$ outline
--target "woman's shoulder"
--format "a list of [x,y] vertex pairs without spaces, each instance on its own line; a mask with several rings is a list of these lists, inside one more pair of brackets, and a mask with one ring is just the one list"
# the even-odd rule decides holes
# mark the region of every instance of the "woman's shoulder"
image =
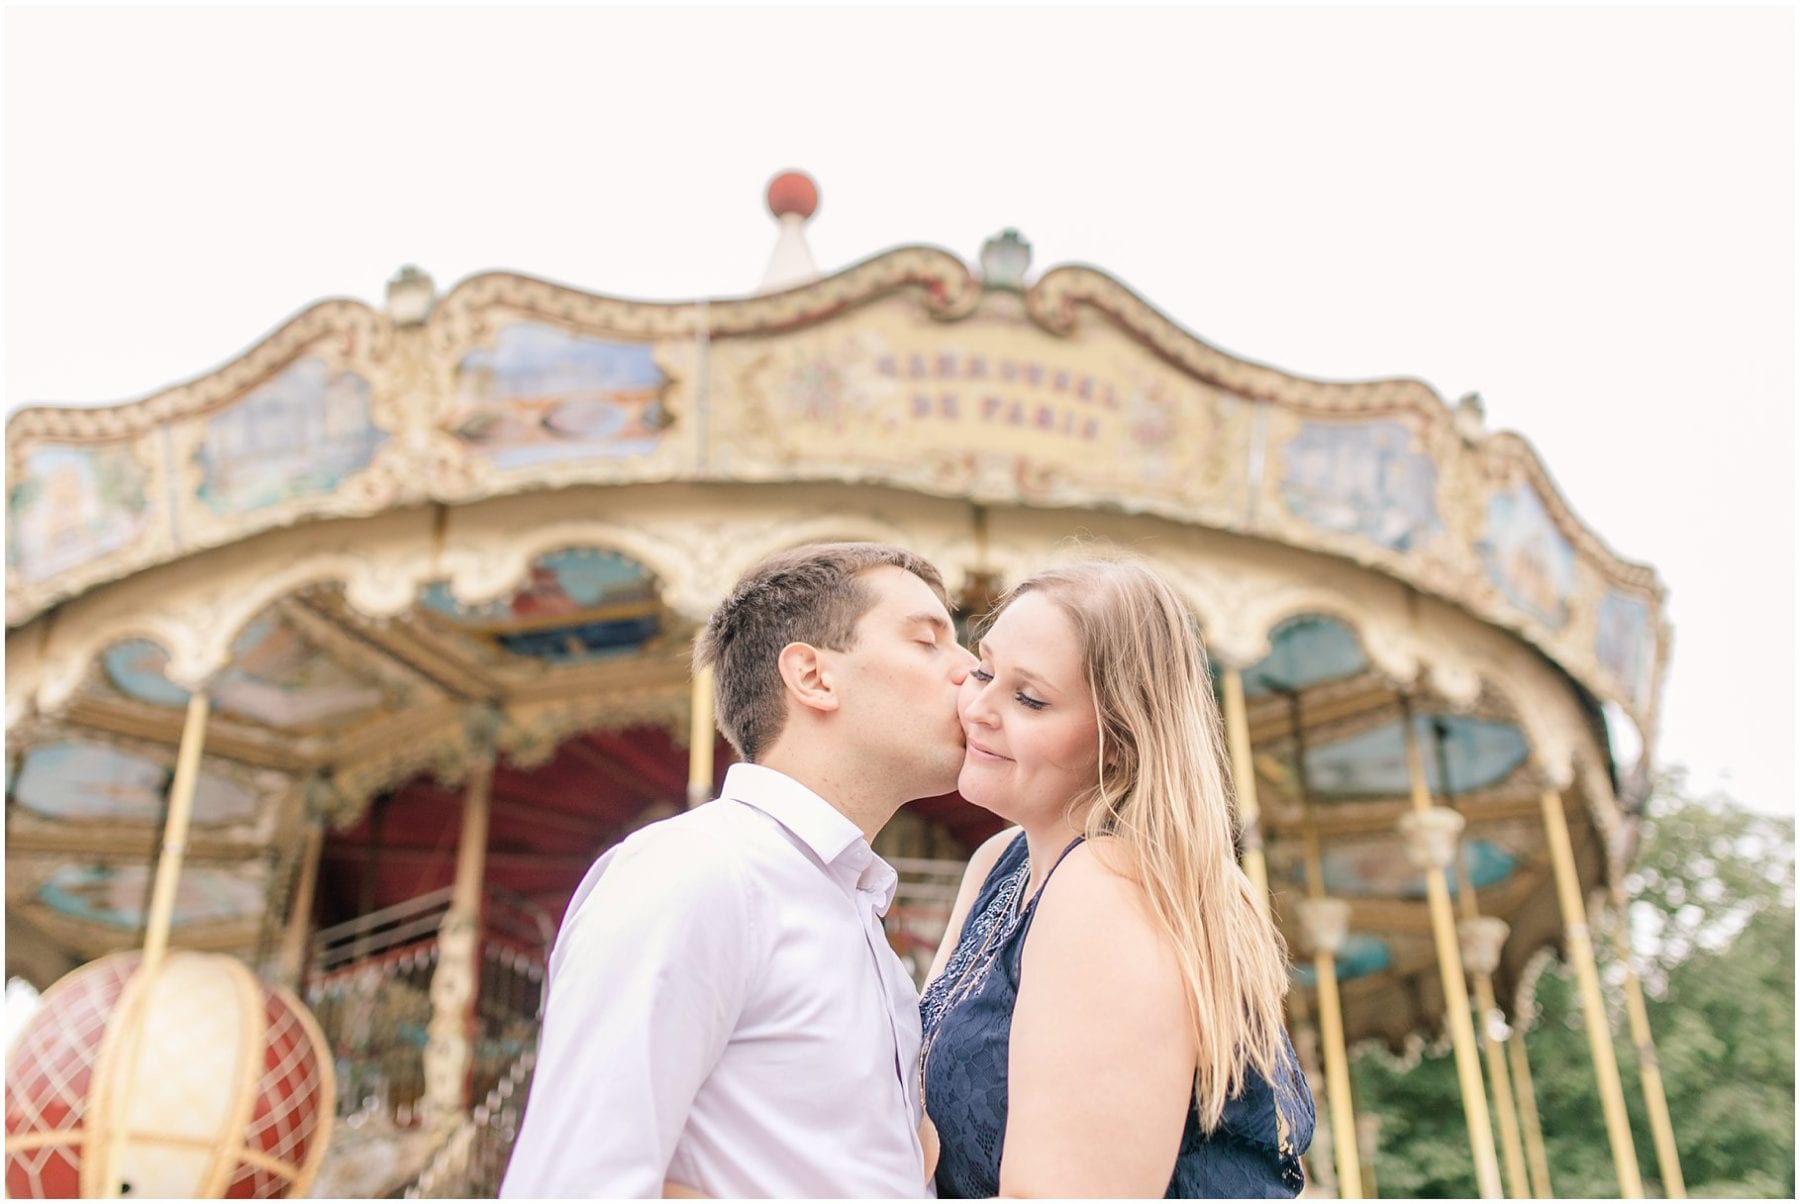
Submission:
[[1156,920],[1145,891],[1137,877],[1121,843],[1108,835],[1083,840],[1066,854],[1044,888],[1038,923],[1075,923],[1099,929],[1118,939],[1164,946],[1169,944],[1161,924]]
[[1153,913],[1145,891],[1128,869],[1122,850],[1104,839],[1085,841],[1069,852],[1048,880],[1038,900],[1022,953],[1021,972],[1023,979],[1037,979],[1071,1007],[1087,1006],[1092,1014],[1106,1014],[1139,1031],[1167,1034],[1171,1043],[1179,1043],[1186,1033],[1187,989],[1173,940]]
[[1122,843],[1112,835],[1085,838],[1066,853],[1051,879],[1053,883],[1060,882],[1064,893],[1078,893],[1090,901],[1118,903],[1146,901],[1147,897]]

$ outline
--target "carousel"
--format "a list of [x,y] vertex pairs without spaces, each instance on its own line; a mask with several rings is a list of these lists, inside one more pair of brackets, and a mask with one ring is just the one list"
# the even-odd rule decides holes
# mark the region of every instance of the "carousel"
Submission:
[[[1032,569],[1095,538],[1150,556],[1179,587],[1202,627],[1228,732],[1244,864],[1294,950],[1290,1019],[1321,1106],[1309,1177],[1324,1194],[1367,1195],[1372,1127],[1358,1126],[1347,1051],[1443,1040],[1455,1053],[1474,1177],[1484,1197],[1550,1197],[1525,1039],[1537,971],[1560,957],[1577,975],[1620,1195],[1682,1189],[1637,978],[1623,983],[1656,1149],[1634,1150],[1590,936],[1591,912],[1621,906],[1671,639],[1655,571],[1619,557],[1572,512],[1529,443],[1417,381],[1319,382],[1215,350],[1105,272],[1075,265],[1033,274],[1027,241],[1005,230],[971,264],[937,247],[905,246],[821,275],[804,241],[818,189],[788,172],[767,193],[780,230],[766,279],[754,294],[673,304],[632,301],[497,272],[442,291],[410,266],[389,282],[384,309],[345,299],[314,303],[219,369],[126,405],[22,409],[6,425],[6,971],[46,993],[7,1056],[8,1194],[493,1195],[532,1073],[546,955],[564,906],[593,857],[633,830],[710,797],[732,753],[713,726],[711,683],[688,673],[691,639],[739,574],[768,552],[827,538],[897,541],[938,564],[966,620]],[[909,804],[876,845],[904,877],[889,923],[895,950],[921,973],[942,930],[964,857],[999,823],[954,795]],[[180,1088],[223,1101],[197,1110],[172,1103]]]

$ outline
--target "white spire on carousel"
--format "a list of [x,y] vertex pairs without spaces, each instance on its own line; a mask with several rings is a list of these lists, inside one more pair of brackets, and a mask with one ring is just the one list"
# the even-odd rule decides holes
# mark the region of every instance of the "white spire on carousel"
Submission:
[[767,206],[780,224],[777,242],[757,293],[774,292],[799,285],[817,278],[819,273],[805,237],[805,225],[816,211],[819,203],[819,191],[815,182],[802,171],[785,171],[772,178],[766,193]]

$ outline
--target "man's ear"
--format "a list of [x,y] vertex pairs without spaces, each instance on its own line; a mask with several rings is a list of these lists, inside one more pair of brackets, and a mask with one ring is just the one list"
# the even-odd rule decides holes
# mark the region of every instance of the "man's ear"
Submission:
[[834,689],[834,678],[829,653],[801,641],[787,644],[778,655],[777,665],[787,691],[797,704],[819,713],[834,712],[841,702]]

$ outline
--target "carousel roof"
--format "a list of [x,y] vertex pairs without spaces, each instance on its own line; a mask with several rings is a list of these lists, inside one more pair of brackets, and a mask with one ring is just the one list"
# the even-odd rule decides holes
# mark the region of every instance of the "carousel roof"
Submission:
[[1599,699],[1614,702],[1650,740],[1668,645],[1664,589],[1651,567],[1623,559],[1575,515],[1534,450],[1518,434],[1482,430],[1478,401],[1450,406],[1419,380],[1316,381],[1229,355],[1202,342],[1108,274],[1082,265],[1055,267],[1025,286],[1017,236],[991,242],[977,271],[941,248],[901,247],[816,280],[802,236],[789,229],[818,205],[807,177],[787,172],[770,184],[770,205],[785,226],[769,271],[780,292],[687,303],[634,302],[504,272],[476,275],[438,298],[428,277],[409,267],[391,282],[385,312],[348,299],[315,303],[223,367],[138,401],[100,408],[26,407],[9,418],[8,628],[108,581],[298,521],[371,514],[428,501],[456,503],[577,483],[831,481],[877,483],[990,504],[1118,509],[1283,543],[1376,568],[1530,641]]

